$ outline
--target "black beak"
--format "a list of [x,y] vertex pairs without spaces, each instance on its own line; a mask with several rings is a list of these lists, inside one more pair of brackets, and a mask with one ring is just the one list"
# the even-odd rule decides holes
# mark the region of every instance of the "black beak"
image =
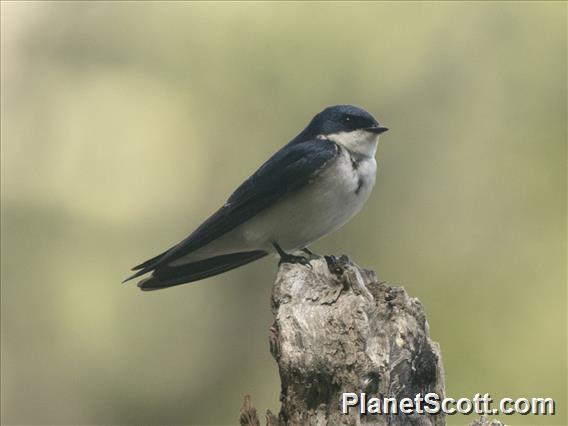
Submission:
[[390,129],[379,125],[378,126],[370,127],[363,129],[365,130],[376,134],[380,134],[385,132]]

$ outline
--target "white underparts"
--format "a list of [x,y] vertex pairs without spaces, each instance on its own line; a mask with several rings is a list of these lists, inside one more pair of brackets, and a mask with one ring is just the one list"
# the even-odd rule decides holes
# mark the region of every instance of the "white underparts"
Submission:
[[274,251],[272,243],[277,242],[286,252],[306,247],[311,243],[338,229],[359,212],[367,200],[375,183],[376,163],[374,156],[377,146],[378,135],[363,130],[326,135],[325,139],[332,141],[344,148],[334,160],[330,162],[314,181],[302,189],[291,193],[231,231],[185,257],[172,262],[173,266],[231,253],[257,250]]

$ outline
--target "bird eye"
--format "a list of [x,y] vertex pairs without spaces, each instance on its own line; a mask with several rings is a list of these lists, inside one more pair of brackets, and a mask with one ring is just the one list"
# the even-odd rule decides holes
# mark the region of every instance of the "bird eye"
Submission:
[[349,122],[351,119],[348,115],[345,119],[346,122]]

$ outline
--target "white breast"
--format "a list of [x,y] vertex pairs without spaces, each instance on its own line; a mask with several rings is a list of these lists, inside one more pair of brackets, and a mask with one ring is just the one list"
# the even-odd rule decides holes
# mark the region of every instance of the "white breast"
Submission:
[[[218,239],[192,253],[185,258],[179,260],[179,264],[229,253],[256,250],[274,251],[272,243],[276,242],[287,251],[303,248],[341,227],[360,211],[367,200],[375,184],[376,164],[374,156],[378,139],[375,137],[359,140],[359,144],[355,144],[352,138],[346,137],[336,141],[342,148],[337,158],[311,183],[303,189],[292,193],[279,201],[273,206],[261,212],[254,217]],[[358,149],[352,151],[346,147]]]
[[252,246],[262,245],[264,250],[272,250],[272,241],[276,241],[284,250],[292,250],[302,248],[336,230],[347,222],[360,211],[370,194],[375,182],[376,162],[373,157],[360,160],[354,169],[350,154],[343,148],[340,154],[333,164],[320,174],[317,179],[303,190],[293,193],[273,207],[263,212],[242,226],[242,234],[245,241]]

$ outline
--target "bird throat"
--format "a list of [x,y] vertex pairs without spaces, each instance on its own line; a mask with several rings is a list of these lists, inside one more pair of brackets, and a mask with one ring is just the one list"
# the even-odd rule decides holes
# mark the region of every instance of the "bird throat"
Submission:
[[347,150],[351,156],[357,158],[374,157],[376,152],[378,141],[378,135],[361,129],[362,130],[356,130],[349,132],[340,132],[327,135],[324,138],[336,143]]

